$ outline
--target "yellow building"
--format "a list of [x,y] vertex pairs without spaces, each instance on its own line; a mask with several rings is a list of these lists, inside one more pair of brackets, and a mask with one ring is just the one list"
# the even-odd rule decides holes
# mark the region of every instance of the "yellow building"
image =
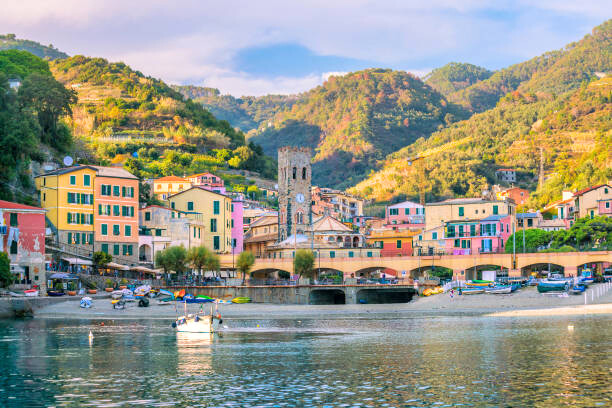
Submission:
[[587,217],[593,218],[595,216],[612,216],[612,187],[607,184],[602,184],[600,185],[596,185],[574,193],[574,214],[575,219]]
[[180,177],[174,176],[168,176],[153,180],[153,193],[158,199],[163,200],[167,200],[170,195],[176,194],[189,189],[192,187],[192,183],[188,179]]
[[218,253],[229,253],[231,249],[232,201],[230,197],[199,187],[193,187],[168,197],[171,208],[185,212],[188,217],[196,217],[204,223],[205,227],[204,236],[204,246]]
[[93,251],[94,233],[94,180],[98,170],[92,166],[73,166],[46,173],[36,178],[36,185],[40,192],[41,206],[47,210],[47,217],[56,233],[60,243],[80,246]]

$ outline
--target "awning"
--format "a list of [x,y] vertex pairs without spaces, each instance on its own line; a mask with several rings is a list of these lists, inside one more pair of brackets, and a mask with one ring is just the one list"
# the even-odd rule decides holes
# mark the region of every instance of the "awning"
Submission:
[[141,266],[136,266],[129,268],[133,271],[141,272],[144,273],[154,274],[158,273],[154,270]]
[[79,278],[77,275],[68,273],[54,273],[48,278],[50,279],[54,279],[73,280],[78,280]]
[[105,265],[106,269],[107,268],[126,271],[130,269],[128,266],[123,265],[112,262],[110,262]]
[[87,260],[78,258],[74,258],[62,257],[62,260],[66,261],[71,264],[86,265],[91,266],[93,265],[92,261]]

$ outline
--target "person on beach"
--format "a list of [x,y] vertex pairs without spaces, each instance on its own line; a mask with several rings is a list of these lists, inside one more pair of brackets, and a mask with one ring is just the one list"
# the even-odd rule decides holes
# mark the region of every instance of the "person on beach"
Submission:
[[451,300],[453,300],[454,294],[454,289],[451,288],[450,292],[450,296]]

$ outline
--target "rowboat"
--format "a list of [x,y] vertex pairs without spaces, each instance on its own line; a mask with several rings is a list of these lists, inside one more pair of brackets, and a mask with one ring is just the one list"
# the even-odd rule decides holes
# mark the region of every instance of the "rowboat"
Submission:
[[53,290],[47,290],[47,295],[50,296],[64,296],[65,294],[64,292]]
[[569,289],[569,281],[547,280],[542,280],[537,287],[538,292],[541,293],[551,292],[568,291]]
[[28,290],[24,290],[24,292],[25,296],[30,297],[35,297],[39,295],[39,291],[36,289],[30,289]]
[[493,281],[483,280],[473,280],[466,282],[466,285],[471,286],[481,287],[485,287],[493,285],[494,283]]
[[466,295],[479,294],[484,293],[485,289],[481,287],[475,287],[473,288],[463,288],[462,290],[462,294]]
[[507,294],[512,292],[512,286],[508,285],[504,285],[506,286],[498,286],[487,288],[485,289],[486,293],[493,294]]
[[579,294],[583,293],[586,289],[586,286],[582,284],[576,284],[578,285],[574,285],[570,290],[570,293],[575,294]]

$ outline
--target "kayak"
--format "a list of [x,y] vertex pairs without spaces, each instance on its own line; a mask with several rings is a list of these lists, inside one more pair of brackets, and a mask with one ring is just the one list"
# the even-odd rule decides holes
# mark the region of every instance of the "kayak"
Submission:
[[242,303],[248,303],[252,300],[248,297],[237,297],[233,299],[230,301],[233,303],[241,304]]

